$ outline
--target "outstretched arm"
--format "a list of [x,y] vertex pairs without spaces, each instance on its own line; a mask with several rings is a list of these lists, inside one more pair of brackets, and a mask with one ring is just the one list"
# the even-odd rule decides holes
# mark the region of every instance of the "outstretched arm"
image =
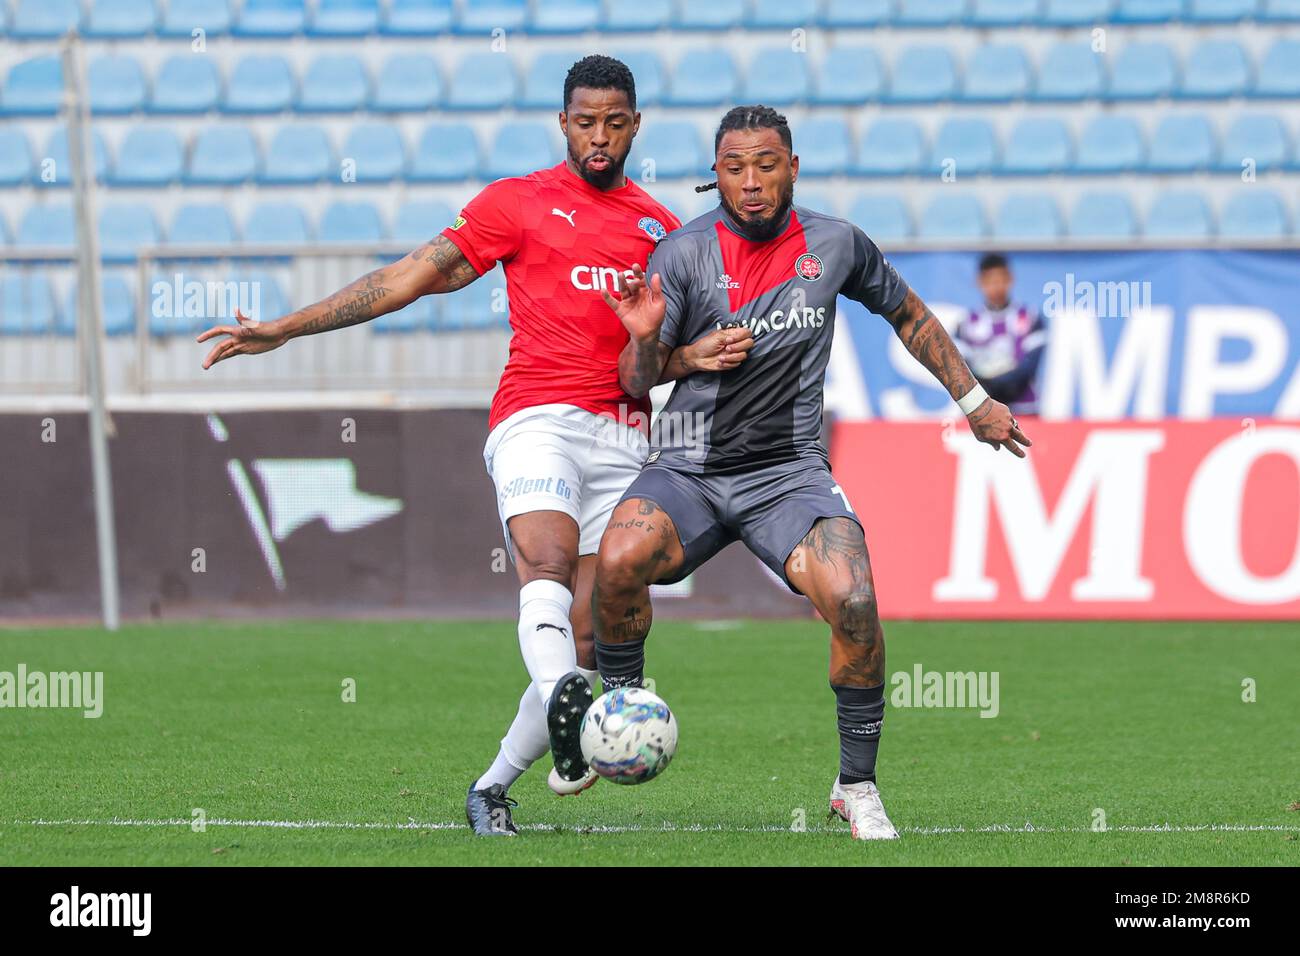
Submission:
[[[885,315],[907,350],[933,374],[955,401],[959,401],[979,385],[955,345],[940,322],[915,292],[909,289],[902,305]],[[986,398],[966,415],[971,428],[979,440],[998,448],[1005,447],[1020,458],[1026,455],[1021,447],[1032,444],[1019,427],[1007,406],[990,398]]]
[[213,326],[198,336],[199,343],[224,335],[210,351],[203,364],[205,369],[229,357],[271,351],[292,338],[352,326],[403,308],[423,295],[456,291],[478,278],[478,274],[457,246],[444,236],[439,236],[403,258],[369,273],[325,299],[273,321],[255,322],[240,313],[236,314],[237,325]]

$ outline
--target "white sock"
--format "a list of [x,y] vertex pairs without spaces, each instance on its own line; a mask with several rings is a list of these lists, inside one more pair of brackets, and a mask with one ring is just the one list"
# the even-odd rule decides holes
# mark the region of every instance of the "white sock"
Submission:
[[562,677],[576,669],[576,652],[569,615],[573,596],[565,586],[553,581],[540,579],[528,583],[520,589],[520,606],[518,632],[521,651],[525,665],[538,693],[544,709],[556,685]]
[[596,693],[599,677],[599,671],[594,669],[590,670],[579,666],[576,669],[588,682],[592,689],[595,696],[600,696]]
[[530,684],[521,697],[516,717],[501,742],[499,751],[493,763],[474,785],[474,790],[482,789],[498,783],[508,788],[516,780],[538,759],[549,751],[549,737],[544,710],[535,686]]

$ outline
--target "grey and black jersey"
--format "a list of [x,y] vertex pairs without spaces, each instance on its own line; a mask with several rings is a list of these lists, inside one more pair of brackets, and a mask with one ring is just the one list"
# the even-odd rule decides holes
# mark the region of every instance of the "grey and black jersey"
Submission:
[[899,307],[908,288],[871,239],[853,223],[797,206],[791,210],[787,227],[772,241],[754,242],[741,235],[721,206],[668,235],[654,250],[647,272],[660,274],[667,309],[659,340],[670,348],[692,343],[719,327],[747,325],[756,339],[747,359],[737,368],[724,372],[697,372],[678,381],[652,432],[650,463],[690,473],[728,473],[805,458],[827,459],[821,440],[824,378],[832,343],[837,295],[844,294],[882,315]]

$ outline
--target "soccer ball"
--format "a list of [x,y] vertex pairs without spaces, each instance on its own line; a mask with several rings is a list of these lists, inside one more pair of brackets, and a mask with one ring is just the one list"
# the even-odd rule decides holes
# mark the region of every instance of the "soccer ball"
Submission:
[[662,699],[646,689],[629,687],[609,691],[595,700],[584,716],[580,730],[580,743],[583,757],[597,774],[614,782],[624,784],[639,784],[654,778],[666,768],[675,753],[678,735],[675,717]]

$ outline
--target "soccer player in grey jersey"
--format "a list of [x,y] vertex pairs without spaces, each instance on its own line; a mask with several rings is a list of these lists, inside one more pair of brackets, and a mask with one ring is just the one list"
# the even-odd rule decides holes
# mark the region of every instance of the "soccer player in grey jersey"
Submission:
[[618,299],[604,295],[631,335],[620,361],[621,382],[630,395],[641,395],[658,382],[671,350],[731,324],[753,339],[739,345],[749,353],[732,368],[682,377],[656,421],[647,464],[616,506],[599,547],[593,601],[598,666],[605,689],[642,684],[645,640],[651,621],[648,585],[680,580],[731,542],[740,539],[796,592],[807,596],[831,628],[830,683],[837,697],[841,769],[829,801],[859,840],[896,838],[875,784],[875,765],[884,708],[884,643],[863,529],[832,474],[821,440],[824,377],[831,346],[837,294],[847,295],[887,318],[912,355],[934,374],[965,413],[976,438],[1021,457],[1029,443],[1006,406],[986,397],[938,320],[862,231],[849,222],[792,205],[798,162],[785,118],[766,107],[737,107],[723,118],[714,143],[720,206],[662,240],[648,263],[649,282],[635,266]]

